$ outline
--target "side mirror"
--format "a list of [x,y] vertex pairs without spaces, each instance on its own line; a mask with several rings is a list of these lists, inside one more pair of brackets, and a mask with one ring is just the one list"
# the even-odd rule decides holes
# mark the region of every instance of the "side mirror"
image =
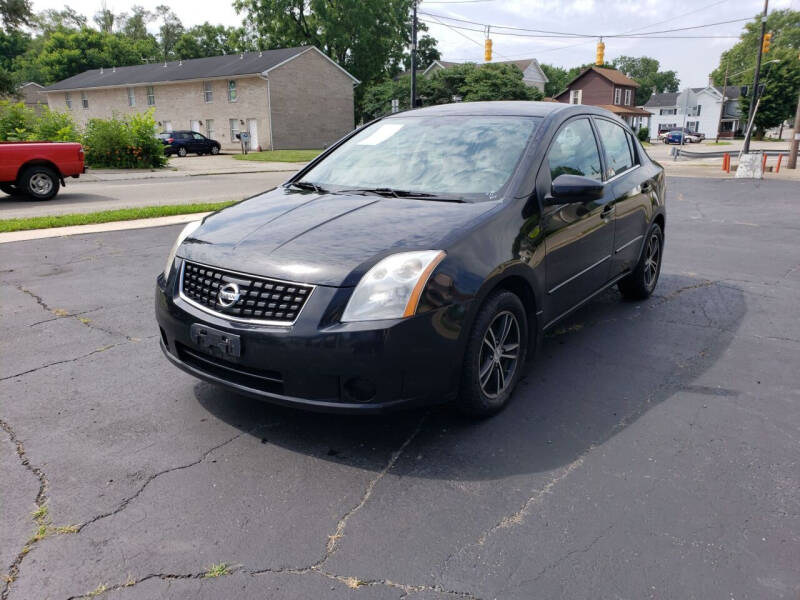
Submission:
[[561,174],[552,183],[552,189],[551,194],[546,199],[546,204],[559,204],[573,202],[586,202],[602,198],[604,190],[604,186],[602,182],[596,180],[588,177],[568,174]]

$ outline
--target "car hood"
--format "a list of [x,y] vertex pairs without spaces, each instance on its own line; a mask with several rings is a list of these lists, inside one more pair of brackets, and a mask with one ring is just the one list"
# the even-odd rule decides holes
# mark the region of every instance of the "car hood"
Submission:
[[497,202],[471,203],[455,203],[365,195],[319,194],[280,188],[246,200],[206,217],[203,223],[180,247],[178,256],[197,262],[226,269],[302,283],[333,286],[351,286],[356,284],[365,270],[382,256],[403,250],[442,249],[443,242],[498,206]]

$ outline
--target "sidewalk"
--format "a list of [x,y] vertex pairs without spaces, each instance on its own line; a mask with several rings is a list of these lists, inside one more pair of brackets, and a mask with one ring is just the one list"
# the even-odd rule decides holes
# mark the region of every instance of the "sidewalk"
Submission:
[[237,160],[231,155],[220,154],[215,156],[210,155],[206,156],[169,157],[167,166],[162,169],[97,169],[89,168],[86,174],[81,175],[81,181],[108,181],[165,178],[186,177],[196,176],[270,172],[295,172],[307,163],[267,162]]

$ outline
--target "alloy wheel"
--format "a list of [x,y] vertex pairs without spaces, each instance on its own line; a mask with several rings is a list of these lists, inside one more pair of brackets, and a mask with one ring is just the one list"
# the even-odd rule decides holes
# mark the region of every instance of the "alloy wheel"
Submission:
[[517,369],[520,353],[520,327],[516,317],[511,311],[502,311],[496,315],[484,334],[479,355],[479,384],[483,393],[490,398],[497,398],[510,387]]
[[53,186],[53,182],[50,176],[44,173],[35,173],[30,179],[29,187],[34,194],[44,196],[51,192]]
[[660,245],[660,240],[657,234],[653,233],[649,238],[645,253],[644,276],[644,283],[648,290],[653,289],[658,274],[660,258],[661,258]]

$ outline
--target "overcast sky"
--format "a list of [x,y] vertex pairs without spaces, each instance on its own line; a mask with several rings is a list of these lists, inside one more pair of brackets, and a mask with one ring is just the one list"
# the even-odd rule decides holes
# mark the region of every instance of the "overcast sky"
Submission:
[[[642,33],[752,17],[763,9],[763,0],[437,0],[421,0],[420,11],[492,25],[509,25],[514,27],[596,35],[607,35],[635,30]],[[736,38],[698,39],[621,39],[605,38],[607,63],[619,55],[650,56],[659,60],[662,68],[676,70],[683,86],[698,86],[706,84],[708,75],[718,64],[720,53],[734,44]],[[596,39],[582,40],[515,37],[499,35],[495,31],[492,35],[495,60],[526,58],[536,58],[541,62],[570,67],[594,61]],[[150,9],[161,3],[168,3],[188,27],[206,21],[228,25],[240,24],[241,19],[227,2],[199,2],[195,0],[149,0],[133,1],[107,0],[108,7],[115,12],[127,11],[132,4],[140,4]],[[423,17],[429,24],[429,33],[437,38],[444,60],[483,62],[483,32],[457,31],[437,23],[428,17]],[[733,23],[703,29],[672,33],[671,35],[697,35],[738,36],[744,23]],[[71,0],[70,7],[91,17],[99,8],[100,0]],[[770,0],[770,10],[785,8],[800,9],[800,0]],[[34,9],[63,8],[63,0],[33,0]],[[462,24],[478,30],[482,27]]]

